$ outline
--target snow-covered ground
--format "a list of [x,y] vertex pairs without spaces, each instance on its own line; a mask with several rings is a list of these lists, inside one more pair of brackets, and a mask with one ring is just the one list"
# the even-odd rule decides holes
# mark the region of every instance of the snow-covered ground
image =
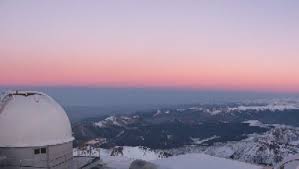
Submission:
[[106,149],[94,149],[89,147],[83,150],[74,149],[74,155],[76,156],[99,155],[103,163],[108,167],[114,169],[128,169],[131,163],[136,159],[140,159],[151,162],[159,166],[159,169],[186,169],[184,168],[193,169],[217,169],[221,168],[226,169],[262,169],[262,167],[237,161],[232,160],[223,158],[215,157],[199,153],[193,153],[165,158],[161,158],[158,153],[150,150],[139,147],[123,147],[123,154],[119,154],[118,156],[111,156],[112,150]]
[[104,164],[108,167],[114,169],[129,169],[130,164],[135,160],[124,157],[107,156],[102,156],[101,159],[102,159]]
[[161,169],[186,169],[184,168],[193,169],[262,169],[263,167],[240,162],[222,158],[214,157],[202,154],[188,154],[184,155],[176,156],[164,159],[153,161],[152,162],[160,166]]
[[[185,155],[175,156],[173,157],[161,159],[150,161],[151,162],[158,165],[160,169],[187,169],[185,168],[192,169],[261,169],[264,167],[249,164],[222,158],[214,157],[202,154],[187,154]],[[119,157],[103,156],[102,159],[105,164],[109,167],[113,168],[114,169],[128,169],[130,165],[133,160],[125,157]]]

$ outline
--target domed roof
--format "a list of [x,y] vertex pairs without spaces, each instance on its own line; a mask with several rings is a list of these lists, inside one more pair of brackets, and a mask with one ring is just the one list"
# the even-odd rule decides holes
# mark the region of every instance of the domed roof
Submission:
[[29,92],[31,91],[20,92],[9,92],[3,96],[0,102],[0,147],[31,147],[38,146],[55,145],[64,143],[69,142],[73,140],[71,127],[70,122],[65,112],[61,106],[55,101],[50,97],[43,93],[37,92]]

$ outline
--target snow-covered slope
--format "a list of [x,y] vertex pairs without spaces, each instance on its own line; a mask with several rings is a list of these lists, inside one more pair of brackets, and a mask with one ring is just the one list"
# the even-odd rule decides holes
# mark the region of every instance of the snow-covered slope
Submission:
[[76,148],[74,150],[74,156],[85,157],[100,157],[105,165],[113,169],[128,169],[131,163],[136,159],[140,159],[151,162],[158,165],[160,169],[182,169],[186,168],[191,169],[217,169],[221,168],[230,169],[262,169],[262,167],[233,160],[211,156],[200,153],[191,153],[183,155],[175,156],[166,158],[161,152],[153,151],[147,148],[139,147],[117,147],[113,149],[104,149],[94,148],[90,146],[85,147],[80,149]]
[[187,155],[176,156],[164,159],[153,161],[152,162],[159,165],[161,169],[186,169],[184,168],[193,169],[262,169],[262,167],[260,166],[253,165],[236,161],[231,160],[222,158],[214,157],[202,154],[185,154]]
[[292,127],[280,125],[276,125],[276,127],[265,133],[261,135],[252,135],[247,139],[237,142],[230,142],[216,145],[208,147],[205,151],[205,153],[214,156],[222,157],[227,158],[231,158],[242,161],[246,162],[253,163],[265,164],[274,165],[281,161],[284,158],[290,155],[299,153],[298,142],[299,144],[299,129]]
[[274,111],[278,110],[280,111],[292,109],[295,110],[295,109],[299,109],[298,105],[292,104],[285,104],[279,103],[281,104],[273,104],[257,106],[241,106],[234,108],[229,109],[232,110],[238,110],[242,111],[251,110],[261,111],[266,110]]
[[135,116],[132,118],[124,116],[110,116],[103,120],[99,121],[95,123],[94,122],[94,126],[101,128],[111,127],[112,126],[123,127],[134,122],[138,117]]
[[[214,157],[202,154],[197,154],[193,153],[195,154],[189,154],[177,156],[161,159],[150,161],[151,162],[158,165],[160,169],[263,169],[263,167],[232,160],[222,158]],[[115,169],[128,169],[133,160],[129,158],[125,157],[119,157],[121,156],[116,157],[108,156],[102,156],[103,161],[107,166],[112,168]]]

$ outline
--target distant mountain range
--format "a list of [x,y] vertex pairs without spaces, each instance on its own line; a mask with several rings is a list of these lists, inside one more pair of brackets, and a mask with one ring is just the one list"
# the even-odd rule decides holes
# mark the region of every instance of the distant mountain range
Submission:
[[87,144],[107,149],[112,149],[116,146],[130,146],[132,147],[141,146],[170,155],[176,155],[195,152],[203,152],[210,155],[240,160],[241,161],[259,164],[272,165],[280,161],[285,157],[289,155],[299,153],[299,115],[299,102],[295,100],[274,100],[266,103],[258,101],[243,103],[226,104],[216,105],[195,105],[188,108],[185,107],[173,109],[169,109],[165,108],[146,112],[140,112],[123,115],[102,116],[85,120],[75,124],[73,129],[76,139],[75,146]]

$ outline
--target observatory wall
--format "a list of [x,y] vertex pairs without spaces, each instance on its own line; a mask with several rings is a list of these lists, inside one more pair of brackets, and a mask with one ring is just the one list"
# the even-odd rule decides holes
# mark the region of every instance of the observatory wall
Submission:
[[42,168],[49,169],[72,169],[72,161],[73,157],[72,152],[72,142],[62,144],[40,147],[26,147],[22,148],[6,147],[0,147],[0,156],[5,156],[6,158],[0,162],[0,169],[19,169],[23,168],[30,169]]

